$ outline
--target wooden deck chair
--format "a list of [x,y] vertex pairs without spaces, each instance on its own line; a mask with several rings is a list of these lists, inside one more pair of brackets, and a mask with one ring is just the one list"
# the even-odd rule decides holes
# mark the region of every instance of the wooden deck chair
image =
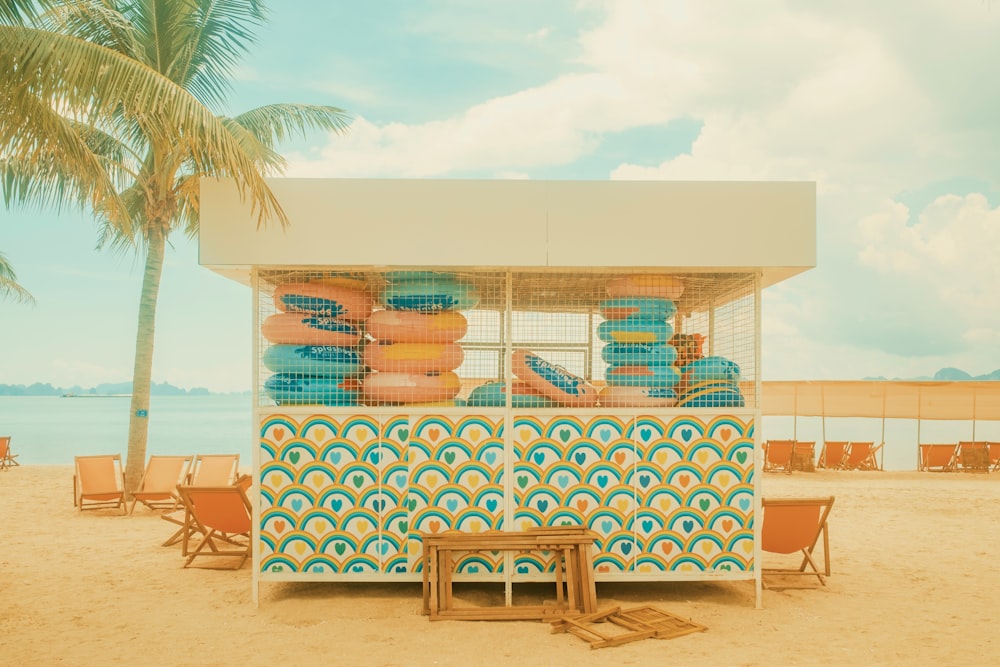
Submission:
[[[250,541],[243,545],[235,545],[227,536],[249,533],[252,526],[252,512],[250,502],[242,486],[234,485],[215,487],[182,486],[178,486],[178,492],[196,530],[184,534],[184,551],[187,557],[184,567],[190,565],[199,556],[227,556],[240,557],[234,569],[241,569],[251,552]],[[193,549],[188,550],[188,540],[194,532],[201,533],[201,539]],[[224,543],[228,548],[220,548],[220,543]]]
[[[222,454],[218,455],[195,455],[188,485],[199,487],[216,487],[233,485],[237,479],[239,460],[239,454]],[[174,533],[161,544],[168,547],[183,541],[182,554],[187,556],[185,537],[190,535],[197,528],[192,523],[189,511],[185,508],[181,510],[162,514],[161,518],[178,526]]]
[[17,455],[12,453],[10,446],[12,436],[0,436],[0,470],[6,470],[11,467],[20,465],[20,463],[16,461]]
[[214,454],[212,455],[195,455],[193,463],[191,477],[189,484],[193,486],[221,486],[232,485],[237,478],[239,462],[239,454]]
[[994,471],[1000,471],[1000,442],[987,442],[991,469]]
[[958,462],[963,472],[978,472],[989,473],[990,469],[990,460],[989,443],[985,441],[959,441],[959,447]]
[[124,513],[126,509],[124,486],[124,474],[119,453],[112,455],[80,456],[75,457],[75,473],[73,478],[74,494],[74,503],[80,510],[117,508],[121,507]]
[[848,441],[825,441],[817,463],[817,468],[830,469],[843,469],[846,460],[849,443]]
[[844,463],[844,468],[850,470],[880,470],[877,455],[883,444],[876,446],[874,442],[857,442],[851,441],[848,448],[847,457]]
[[920,460],[920,470],[934,472],[947,472],[954,471],[957,463],[958,444],[919,444]]
[[132,514],[137,503],[141,503],[152,510],[175,510],[181,505],[180,500],[176,493],[176,485],[186,483],[192,460],[192,456],[166,456],[150,455],[145,472],[136,490],[132,491],[132,501],[128,514]]
[[779,470],[790,473],[792,469],[792,458],[795,442],[794,440],[769,440],[764,442],[764,471],[777,471]]
[[793,471],[815,472],[815,441],[799,441],[795,440],[791,463],[791,467]]
[[[783,554],[801,553],[803,557],[798,568],[762,568],[762,575],[816,576],[821,584],[825,586],[825,578],[831,575],[828,530],[827,522],[835,497],[803,498],[762,499],[763,515],[761,533],[761,547],[764,552]],[[822,536],[823,565],[821,570],[813,556],[817,544]]]

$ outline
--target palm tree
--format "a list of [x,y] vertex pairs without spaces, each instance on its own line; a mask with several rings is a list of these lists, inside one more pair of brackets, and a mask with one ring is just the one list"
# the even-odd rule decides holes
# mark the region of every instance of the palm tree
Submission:
[[285,162],[273,147],[290,134],[311,130],[346,131],[349,116],[337,107],[293,104],[268,105],[233,117],[218,116],[211,110],[224,102],[231,70],[265,19],[263,3],[253,0],[47,0],[48,9],[29,28],[17,19],[17,9],[32,4],[23,0],[0,0],[8,11],[0,11],[0,44],[0,145],[6,200],[83,204],[93,211],[100,225],[100,243],[118,250],[134,249],[145,255],[136,340],[125,488],[135,488],[145,464],[157,300],[166,243],[171,233],[178,230],[192,236],[198,233],[200,177],[230,177],[258,214],[258,226],[273,221],[288,222],[263,177],[281,171]]

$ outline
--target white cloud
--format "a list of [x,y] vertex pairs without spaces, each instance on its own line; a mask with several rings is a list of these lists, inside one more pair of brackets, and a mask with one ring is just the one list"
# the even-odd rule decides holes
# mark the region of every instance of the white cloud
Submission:
[[[910,211],[898,193],[960,176],[997,183],[1000,135],[982,111],[1000,100],[989,68],[1000,59],[1000,40],[994,39],[999,13],[961,3],[904,3],[822,2],[791,4],[770,0],[752,4],[639,0],[603,3],[605,20],[579,35],[578,71],[556,76],[544,84],[489,99],[424,124],[375,124],[360,117],[346,137],[334,137],[317,155],[291,155],[287,175],[339,177],[427,177],[469,174],[519,177],[541,167],[571,164],[598,148],[602,135],[687,117],[702,120],[702,129],[689,154],[668,157],[654,166],[623,163],[608,174],[619,179],[788,179],[817,181],[820,266],[797,283],[811,287],[770,295],[764,321],[765,343],[780,342],[782,363],[802,376],[921,375],[935,370],[932,364],[963,366],[973,373],[992,371],[999,322],[994,312],[1000,277],[990,253],[1000,246],[998,214],[981,195],[942,197],[921,211]],[[821,327],[822,340],[807,340]],[[802,320],[810,312],[821,325]]]

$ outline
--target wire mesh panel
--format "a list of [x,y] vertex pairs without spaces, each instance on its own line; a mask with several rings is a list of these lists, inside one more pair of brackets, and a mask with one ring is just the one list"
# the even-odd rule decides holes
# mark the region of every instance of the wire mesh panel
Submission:
[[258,271],[259,367],[258,395],[261,405],[375,406],[379,405],[550,408],[752,407],[758,403],[753,391],[756,374],[756,283],[751,273],[709,273],[687,274],[581,271],[432,270],[423,268],[393,270],[269,269]]

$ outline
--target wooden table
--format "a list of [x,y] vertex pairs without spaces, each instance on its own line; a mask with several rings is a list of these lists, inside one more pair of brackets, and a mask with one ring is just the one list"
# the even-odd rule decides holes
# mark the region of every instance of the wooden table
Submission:
[[[595,612],[597,605],[591,549],[597,536],[581,526],[562,526],[515,532],[492,531],[481,533],[422,534],[423,613],[430,616],[431,620],[450,619],[481,620],[529,620],[550,619],[565,614],[586,614]],[[459,552],[550,552],[555,554],[556,601],[555,605],[512,605],[509,592],[504,607],[455,607],[452,590],[454,567],[454,553]]]

